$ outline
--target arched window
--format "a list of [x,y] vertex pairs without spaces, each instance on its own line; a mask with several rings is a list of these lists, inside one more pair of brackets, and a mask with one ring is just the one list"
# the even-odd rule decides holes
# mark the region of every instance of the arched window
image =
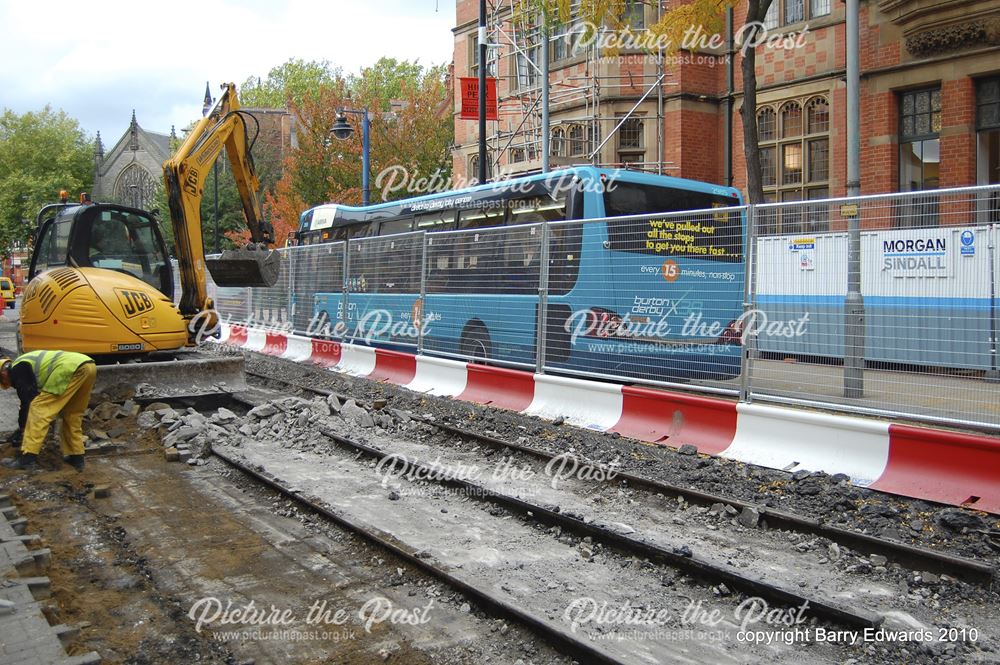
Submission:
[[585,148],[584,129],[581,124],[575,124],[570,127],[569,133],[570,153],[571,156],[576,156],[585,154]]
[[772,141],[776,138],[775,129],[775,112],[771,107],[766,107],[759,110],[757,115],[758,133],[759,142]]
[[524,148],[512,148],[510,151],[510,163],[516,163],[525,161],[525,152]]
[[[470,156],[469,163],[468,180],[470,184],[475,184],[479,183],[479,154],[476,153]],[[486,166],[486,173],[487,181],[492,175],[492,165],[490,159],[490,153],[487,152],[486,157],[487,161]]]
[[828,132],[830,119],[829,114],[829,105],[825,98],[819,97],[814,97],[806,104],[806,133],[811,134]]
[[552,131],[550,151],[553,156],[560,157],[564,156],[565,146],[564,147],[565,139],[565,133],[564,129],[560,127],[556,127]]
[[789,102],[782,106],[780,113],[781,123],[781,138],[790,138],[802,135],[802,112],[801,107],[798,102]]
[[479,173],[479,164],[480,162],[478,154],[475,154],[470,157],[469,161],[468,180],[470,184],[474,183],[478,183]]
[[781,26],[794,24],[815,19],[819,17],[829,15],[831,11],[831,0],[773,0],[763,21],[765,30],[771,31]]
[[[830,114],[829,99],[823,96],[814,96],[809,98],[789,100],[779,105],[758,108],[757,114],[762,182],[766,200],[787,202],[824,199],[829,197],[829,146]],[[823,204],[799,206],[763,211],[761,233],[808,233],[829,231],[828,207]]]
[[114,184],[113,193],[115,201],[136,208],[147,209],[152,205],[157,187],[158,181],[151,176],[148,171],[138,164],[134,163],[125,167],[119,174]]

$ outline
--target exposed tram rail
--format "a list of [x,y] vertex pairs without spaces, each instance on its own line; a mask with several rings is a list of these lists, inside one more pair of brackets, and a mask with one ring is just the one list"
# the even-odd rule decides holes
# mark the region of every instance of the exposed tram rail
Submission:
[[[992,588],[996,577],[996,567],[988,563],[904,543],[827,524],[805,516],[741,500],[734,497],[716,494],[650,479],[616,470],[614,481],[619,482],[624,480],[633,488],[639,488],[651,493],[683,498],[688,503],[698,505],[728,504],[738,509],[755,508],[770,528],[779,528],[824,538],[866,554],[877,554],[908,568],[946,574],[986,588]],[[546,462],[557,457],[549,452],[437,421],[430,421],[412,413],[413,420],[431,425],[447,433],[496,448],[513,450]],[[335,395],[344,400],[351,398],[340,393],[316,386],[305,385],[288,379],[262,374],[248,369],[247,374],[262,380],[275,382],[323,396]],[[343,440],[344,445],[361,445]],[[566,518],[555,517],[556,522]]]

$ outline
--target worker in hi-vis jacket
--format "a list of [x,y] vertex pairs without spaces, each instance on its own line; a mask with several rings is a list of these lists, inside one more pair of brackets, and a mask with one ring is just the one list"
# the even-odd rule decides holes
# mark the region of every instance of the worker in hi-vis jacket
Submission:
[[53,350],[37,350],[23,354],[12,360],[8,358],[0,359],[0,386],[4,389],[15,387],[20,401],[18,431],[14,439],[15,459],[2,461],[6,467],[29,470],[37,469],[37,459],[50,424],[57,416],[61,416],[60,445],[64,460],[79,471],[84,469],[84,450],[82,421],[96,377],[96,367],[92,358],[81,353]]

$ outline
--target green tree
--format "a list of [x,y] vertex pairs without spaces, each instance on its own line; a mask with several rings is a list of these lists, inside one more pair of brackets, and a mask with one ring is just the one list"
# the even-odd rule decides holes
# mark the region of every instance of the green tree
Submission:
[[93,155],[91,142],[81,129],[77,121],[61,111],[54,111],[47,106],[39,112],[30,112],[20,115],[5,108],[0,119],[0,252],[6,254],[15,243],[26,243],[32,231],[35,215],[43,205],[57,201],[60,190],[66,189],[73,196],[82,191],[89,191],[93,182]]
[[[354,76],[320,88],[315,96],[289,106],[296,119],[298,147],[286,161],[282,184],[276,188],[273,202],[274,224],[296,224],[302,208],[330,201],[354,205],[362,201],[361,178],[362,133],[360,117],[354,113],[346,116],[355,129],[354,135],[347,141],[332,139],[329,134],[339,108],[368,109],[370,116],[371,203],[412,196],[425,192],[402,188],[403,182],[412,183],[434,175],[437,182],[449,181],[451,173],[451,146],[454,140],[454,124],[451,112],[452,96],[444,66],[424,67],[418,63],[384,58]],[[397,188],[379,187],[379,174],[390,171],[394,176],[382,180],[384,186],[391,180]]]
[[389,111],[391,101],[404,98],[415,88],[421,86],[426,79],[442,78],[445,70],[443,66],[426,68],[417,62],[401,61],[387,57],[383,57],[370,67],[362,68],[359,74],[348,77],[347,85],[352,96],[366,102],[372,110]]
[[315,98],[321,88],[335,84],[341,77],[341,70],[327,61],[306,61],[294,58],[270,70],[266,78],[250,77],[238,88],[242,105],[246,106],[266,108],[287,108],[290,103],[302,104],[305,99],[310,97]]

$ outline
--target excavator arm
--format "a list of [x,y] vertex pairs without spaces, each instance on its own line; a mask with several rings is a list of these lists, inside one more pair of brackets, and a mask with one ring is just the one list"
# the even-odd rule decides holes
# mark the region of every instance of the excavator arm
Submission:
[[[217,319],[207,292],[205,270],[209,271],[217,285],[225,287],[273,286],[279,277],[280,260],[277,252],[267,250],[267,245],[274,242],[273,228],[262,216],[257,194],[260,185],[253,164],[246,120],[253,117],[240,111],[234,83],[223,85],[223,93],[213,110],[195,126],[173,157],[164,163],[164,178],[174,234],[182,288],[179,308],[182,315],[189,322],[199,315],[208,318],[199,324],[214,329]],[[204,255],[200,209],[208,173],[224,147],[227,152],[252,240],[246,248],[225,251],[219,259],[207,260]]]

